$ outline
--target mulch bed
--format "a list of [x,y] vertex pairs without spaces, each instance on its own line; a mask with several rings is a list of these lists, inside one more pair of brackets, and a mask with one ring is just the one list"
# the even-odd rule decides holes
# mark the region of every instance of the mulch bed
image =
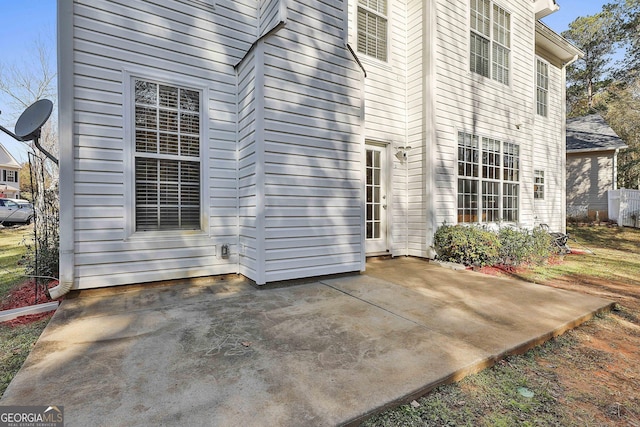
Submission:
[[[42,285],[38,286],[37,291],[37,300],[36,297],[36,287],[33,280],[28,280],[18,287],[12,290],[10,294],[0,303],[0,311],[31,306],[32,305],[47,303],[52,301],[46,294]],[[2,322],[3,325],[13,326],[24,325],[52,316],[52,312],[47,312],[30,315],[21,316],[9,321]],[[52,281],[47,286],[47,288],[57,285],[57,281]]]

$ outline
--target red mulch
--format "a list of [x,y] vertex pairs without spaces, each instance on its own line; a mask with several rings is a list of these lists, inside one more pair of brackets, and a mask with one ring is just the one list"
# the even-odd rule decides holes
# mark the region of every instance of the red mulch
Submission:
[[[38,297],[36,301],[36,289],[33,280],[29,280],[13,290],[0,304],[0,310],[7,310],[25,307],[33,305],[51,302],[51,299],[45,294],[43,286],[38,286]],[[52,316],[52,312],[46,312],[37,314],[21,316],[10,321],[2,322],[2,324],[11,326],[24,325]],[[49,287],[57,285],[57,281],[53,281],[46,286]]]

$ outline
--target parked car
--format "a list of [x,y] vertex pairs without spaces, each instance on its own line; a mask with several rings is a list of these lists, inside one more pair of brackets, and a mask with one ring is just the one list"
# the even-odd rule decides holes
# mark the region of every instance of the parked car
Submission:
[[0,224],[7,225],[17,223],[30,224],[34,216],[34,210],[32,205],[29,201],[20,199],[15,200],[6,198],[0,198]]

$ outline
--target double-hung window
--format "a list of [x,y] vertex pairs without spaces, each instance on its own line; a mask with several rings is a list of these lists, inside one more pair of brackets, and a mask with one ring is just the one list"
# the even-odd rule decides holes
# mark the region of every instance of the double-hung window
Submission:
[[545,191],[544,189],[545,185],[544,170],[534,170],[534,199],[538,199],[541,200],[545,198]]
[[201,210],[200,157],[201,127],[201,105],[200,92],[196,90],[139,79],[135,79],[134,88],[134,123],[135,145],[134,156],[135,178],[135,231],[164,230],[201,230],[200,216]]
[[4,170],[4,175],[3,180],[6,182],[17,182],[17,172],[13,170]]
[[549,77],[549,67],[547,63],[539,59],[536,59],[536,102],[537,114],[544,117],[548,117]]
[[520,169],[519,146],[513,143],[505,142],[495,139],[459,132],[458,137],[458,174],[457,217],[459,223],[492,222],[504,221],[517,222],[519,214],[519,181]]
[[489,0],[470,0],[470,71],[491,78],[508,86],[510,75],[510,60],[511,26],[510,14],[505,10]]
[[387,61],[388,51],[388,0],[358,0],[357,21],[357,41],[358,51],[382,61]]

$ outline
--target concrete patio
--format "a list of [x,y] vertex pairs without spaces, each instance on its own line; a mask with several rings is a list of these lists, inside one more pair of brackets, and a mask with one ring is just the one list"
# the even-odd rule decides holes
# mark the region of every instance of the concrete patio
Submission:
[[81,292],[61,305],[22,368],[0,400],[0,405],[63,405],[67,426],[146,425],[279,426],[356,424],[375,412],[411,400],[436,386],[482,369],[510,353],[519,353],[573,327],[611,306],[609,301],[548,287],[464,271],[453,271],[419,259],[403,258],[368,262],[366,274],[342,276],[289,287],[256,290],[241,278],[207,279],[181,284],[124,287]]

